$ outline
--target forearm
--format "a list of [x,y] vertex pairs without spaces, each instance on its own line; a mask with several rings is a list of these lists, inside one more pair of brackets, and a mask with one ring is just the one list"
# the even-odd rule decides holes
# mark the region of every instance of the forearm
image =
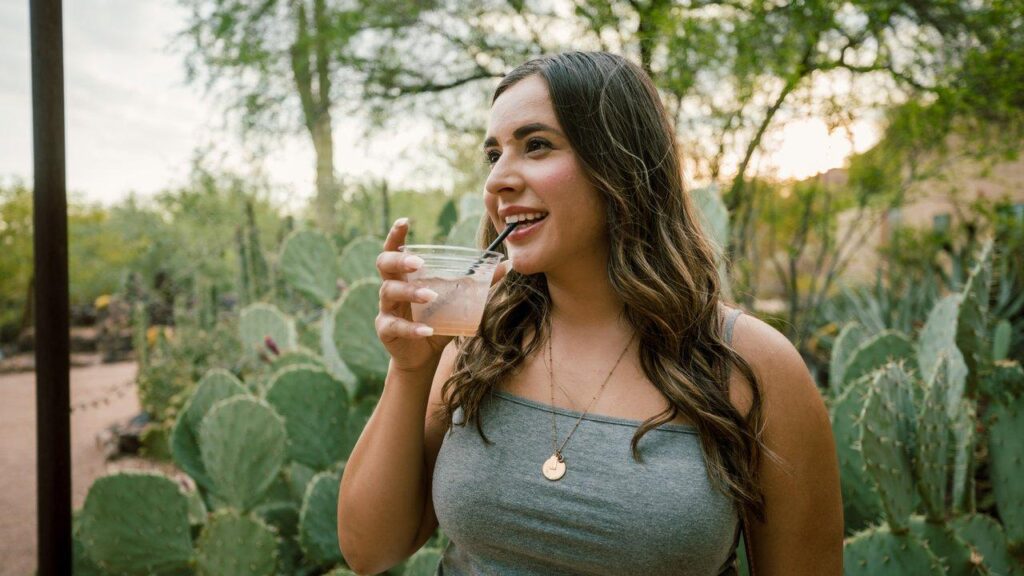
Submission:
[[378,404],[355,446],[345,466],[339,493],[338,512],[339,543],[348,564],[361,573],[382,571],[404,559],[418,532],[426,499],[424,451],[424,420],[435,365],[428,370],[412,374],[389,368],[383,392]]

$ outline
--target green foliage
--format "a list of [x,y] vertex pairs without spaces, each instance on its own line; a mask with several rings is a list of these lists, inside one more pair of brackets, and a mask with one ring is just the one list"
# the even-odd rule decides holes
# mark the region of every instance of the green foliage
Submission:
[[223,510],[215,513],[209,518],[197,542],[196,564],[198,576],[274,576],[277,563],[276,556],[277,539],[273,530],[260,520],[249,516],[241,516],[231,510]]
[[314,304],[321,305],[331,302],[337,297],[337,255],[328,237],[321,232],[310,230],[298,230],[291,233],[285,241],[280,251],[279,264],[285,280],[310,299]]
[[1021,441],[1024,436],[1024,397],[1019,397],[1011,402],[998,404],[990,416],[988,449],[991,455],[991,479],[998,510],[1011,546],[1024,549],[1024,485],[1021,481],[1024,476],[1024,445]]
[[307,488],[303,506],[300,514],[299,541],[306,556],[317,563],[328,565],[342,561],[337,530],[337,506],[340,483],[340,475],[330,472],[321,472],[312,479]]
[[204,375],[179,414],[171,435],[171,452],[176,464],[199,484],[208,490],[212,489],[213,483],[204,467],[199,447],[199,426],[205,416],[216,402],[232,397],[249,395],[244,385],[230,373],[224,370],[213,370]]
[[379,386],[383,384],[389,361],[389,356],[377,336],[374,321],[378,313],[380,280],[368,278],[355,283],[329,312],[326,321],[333,324],[333,340],[338,352],[357,377],[371,386]]
[[354,239],[346,245],[339,259],[338,270],[340,278],[350,285],[364,278],[379,278],[379,273],[376,267],[376,258],[383,249],[383,241],[375,236],[362,236]]
[[938,558],[917,538],[910,534],[899,534],[890,530],[888,526],[879,526],[858,534],[848,540],[844,548],[844,573],[848,576],[901,576],[911,574],[942,574],[944,571]]
[[203,464],[213,484],[213,491],[220,500],[241,511],[246,511],[256,505],[275,479],[285,461],[287,436],[283,419],[270,407],[261,401],[243,396],[237,396],[216,402],[203,419],[199,430],[200,448]]
[[324,470],[343,459],[347,454],[344,448],[349,442],[340,441],[345,435],[349,409],[348,394],[343,385],[322,369],[303,366],[291,366],[276,373],[266,393],[266,401],[284,418],[288,437],[288,454],[290,459],[317,470]]
[[137,378],[140,399],[143,409],[157,422],[172,423],[196,384],[208,370],[215,368],[233,368],[233,358],[239,357],[241,349],[234,322],[229,320],[207,329],[190,324],[177,326],[172,330],[162,330],[157,333],[156,341],[146,354],[147,360],[145,366],[140,368]]
[[88,492],[83,508],[80,529],[80,538],[88,557],[107,572],[132,575],[167,574],[182,574],[188,567],[194,556],[189,528],[188,501],[175,482],[158,474],[127,472],[97,479]]

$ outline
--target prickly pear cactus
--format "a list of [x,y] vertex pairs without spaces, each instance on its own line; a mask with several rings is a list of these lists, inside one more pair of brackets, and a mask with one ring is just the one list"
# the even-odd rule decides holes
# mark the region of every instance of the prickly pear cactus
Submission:
[[981,556],[985,565],[989,568],[989,573],[993,575],[1020,576],[1024,573],[1024,568],[1017,564],[1010,555],[1006,536],[1001,526],[990,516],[979,514],[956,516],[950,520],[950,526],[956,533],[959,538],[977,551]]
[[274,529],[277,534],[282,537],[293,537],[297,535],[297,531],[299,519],[299,504],[291,502],[275,501],[259,504],[252,511],[252,515],[259,518]]
[[249,395],[242,382],[229,372],[221,369],[215,369],[207,372],[196,387],[177,419],[171,435],[171,451],[174,462],[200,486],[207,490],[212,489],[212,482],[203,466],[198,439],[199,424],[214,403],[231,397]]
[[317,470],[323,470],[347,456],[340,440],[346,433],[346,423],[349,412],[348,394],[343,385],[323,369],[304,366],[290,366],[275,373],[266,394],[266,401],[284,418],[288,436],[288,454],[291,459]]
[[376,259],[383,250],[383,240],[373,236],[361,236],[350,241],[343,250],[339,259],[339,274],[346,284],[351,285],[360,280],[367,278],[379,279],[379,272],[376,267]]
[[270,338],[276,348],[282,352],[297,347],[297,334],[293,319],[279,311],[276,306],[264,303],[255,303],[242,310],[239,323],[239,329],[240,339],[244,350],[253,357],[257,356],[259,352],[267,349],[267,338]]
[[213,492],[228,505],[240,511],[247,511],[256,504],[275,480],[285,460],[287,436],[283,420],[272,408],[262,401],[247,397],[235,397],[216,403],[201,422],[199,438],[203,463],[213,483]]
[[878,494],[864,464],[864,459],[860,449],[860,437],[861,433],[860,418],[872,379],[866,377],[848,386],[831,407],[831,419],[839,464],[845,523],[848,530],[855,531],[877,523],[883,512]]
[[330,571],[324,576],[358,576],[353,572],[352,571],[342,567],[337,567]]
[[341,449],[347,459],[353,449],[375,408],[379,400],[378,396],[365,396],[359,400],[350,404],[348,415],[346,419],[345,434],[340,437]]
[[883,525],[857,534],[846,541],[843,554],[844,572],[845,576],[879,576],[940,575],[945,573],[939,560],[927,547],[911,534],[894,534],[888,526]]
[[276,551],[277,547],[277,538],[273,530],[261,520],[248,516],[240,516],[237,512],[230,510],[222,510],[213,514],[205,526],[197,542],[197,572],[199,576],[274,576],[277,565]]
[[843,378],[846,383],[852,382],[882,367],[889,362],[893,361],[914,359],[914,344],[904,335],[896,331],[886,330],[864,341],[853,351],[852,355],[843,372]]
[[441,559],[442,551],[426,547],[422,547],[406,561],[403,576],[433,576],[437,571]]
[[318,305],[324,306],[337,299],[338,285],[337,255],[331,241],[325,233],[315,230],[295,230],[285,239],[279,257],[280,270],[284,278],[291,286]]
[[892,363],[876,373],[871,392],[867,398],[861,424],[861,448],[869,475],[874,481],[887,516],[888,521],[894,532],[901,533],[907,530],[907,520],[914,509],[913,456],[908,449],[914,443],[907,433],[911,415],[903,408],[912,383],[910,377],[899,364]]
[[299,503],[303,500],[308,484],[317,473],[317,471],[298,462],[290,462],[285,470],[285,474],[293,499]]
[[337,379],[342,382],[352,399],[357,396],[359,384],[356,376],[341,357],[337,349],[334,339],[335,322],[333,311],[329,308],[325,312],[320,323],[320,342],[323,364],[325,368]]
[[962,379],[966,381],[967,367],[961,350],[957,347],[956,336],[961,304],[963,297],[959,292],[947,296],[938,301],[929,313],[928,317],[919,337],[917,358],[922,377],[926,382],[933,377],[940,354],[944,353],[949,356],[952,384]]
[[449,232],[445,242],[446,245],[476,248],[480,247],[477,240],[481,222],[481,214],[473,214],[461,218],[452,228]]
[[989,430],[990,475],[998,511],[1003,523],[1010,546],[1024,552],[1024,468],[1024,396],[1011,403],[998,404],[991,408]]
[[944,522],[946,514],[945,506],[948,480],[950,473],[950,424],[945,405],[949,387],[948,376],[948,357],[942,355],[932,381],[928,382],[919,416],[917,433],[918,455],[914,462],[918,480],[917,485],[930,520]]
[[983,368],[990,360],[990,347],[985,345],[989,334],[988,307],[992,276],[992,241],[988,240],[985,244],[963,290],[963,299],[957,324],[956,341],[958,348],[962,351],[968,371],[968,390],[975,390]]
[[86,497],[80,519],[79,534],[86,553],[89,558],[109,573],[135,575],[184,573],[189,567],[193,557],[193,548],[190,534],[187,499],[175,482],[161,474],[145,472],[123,472],[100,478],[95,481]]
[[1013,334],[1011,323],[1004,318],[997,323],[993,333],[992,344],[992,361],[998,361],[1006,359],[1012,344]]
[[311,480],[307,489],[300,515],[299,532],[299,542],[306,556],[317,563],[329,565],[344,561],[338,543],[337,521],[337,506],[341,475],[331,472],[321,472]]
[[381,282],[373,279],[364,279],[353,284],[335,307],[331,309],[325,322],[333,322],[333,339],[339,355],[361,382],[369,381],[379,384],[383,382],[386,375],[390,357],[377,336],[375,326],[375,319],[379,310],[379,293]]
[[834,397],[840,395],[842,386],[845,381],[844,376],[847,365],[852,357],[855,350],[863,343],[867,336],[866,330],[859,323],[851,322],[843,326],[835,340],[832,347],[829,368],[829,387]]
[[996,402],[1007,402],[1024,395],[1024,370],[1017,361],[1002,360],[994,363],[990,374],[982,383],[980,389],[981,394],[990,398]]
[[970,399],[964,398],[961,402],[952,420],[952,429],[954,451],[952,497],[954,510],[967,513],[973,512],[975,508],[974,497],[975,486],[973,477],[974,473],[973,453],[977,441],[976,426],[976,411],[974,403]]
[[946,576],[970,576],[987,573],[980,567],[980,560],[976,563],[972,558],[972,551],[969,545],[958,536],[952,529],[942,522],[930,522],[919,516],[915,516],[909,521],[910,532],[937,557],[946,569]]

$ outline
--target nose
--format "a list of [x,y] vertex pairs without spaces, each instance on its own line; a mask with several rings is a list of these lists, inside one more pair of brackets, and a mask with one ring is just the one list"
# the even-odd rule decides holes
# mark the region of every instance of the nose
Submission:
[[497,195],[510,192],[514,193],[522,190],[524,186],[524,182],[521,174],[511,153],[507,153],[499,157],[496,163],[493,164],[491,168],[485,183],[485,191],[491,194]]

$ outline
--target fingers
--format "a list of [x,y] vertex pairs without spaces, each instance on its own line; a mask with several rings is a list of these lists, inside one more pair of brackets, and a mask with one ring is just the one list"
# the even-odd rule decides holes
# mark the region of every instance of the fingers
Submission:
[[384,244],[384,251],[396,251],[400,246],[404,244],[405,239],[408,229],[408,218],[402,217],[395,221],[386,238]]
[[376,317],[376,330],[382,342],[386,343],[399,338],[423,338],[433,335],[433,328],[424,324],[412,322],[402,319],[392,315],[381,314]]
[[403,304],[412,302],[417,303],[427,303],[438,297],[437,293],[427,288],[418,287],[409,283],[390,279],[383,282],[379,291],[380,301],[380,311],[384,313],[395,314]]
[[376,265],[383,280],[400,280],[404,278],[404,274],[416,270],[423,265],[423,260],[416,256],[406,255],[396,250],[404,244],[408,229],[408,218],[399,218],[389,232],[383,246],[384,251],[378,255]]

